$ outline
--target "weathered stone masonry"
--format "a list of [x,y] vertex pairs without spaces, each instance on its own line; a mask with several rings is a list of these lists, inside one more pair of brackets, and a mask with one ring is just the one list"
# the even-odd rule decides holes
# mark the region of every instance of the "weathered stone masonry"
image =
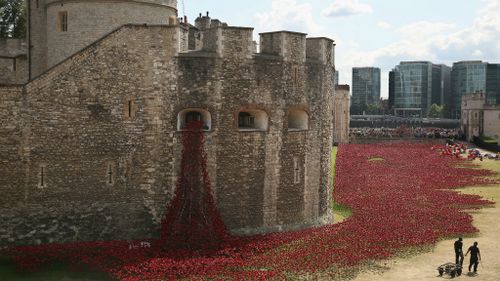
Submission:
[[[206,138],[210,174],[218,207],[227,226],[236,234],[258,233],[300,228],[330,222],[330,153],[332,141],[333,81],[333,41],[325,38],[306,39],[305,34],[287,32],[261,33],[261,53],[253,53],[252,29],[219,25],[207,31],[203,39],[203,50],[187,51],[186,27],[176,25],[126,25],[54,67],[24,86],[0,86],[0,152],[0,245],[155,237],[166,205],[174,190],[180,161],[181,149],[179,125],[184,117],[183,112],[202,112],[210,117]],[[264,129],[240,129],[240,112],[251,112]],[[293,116],[306,116],[304,120]]]

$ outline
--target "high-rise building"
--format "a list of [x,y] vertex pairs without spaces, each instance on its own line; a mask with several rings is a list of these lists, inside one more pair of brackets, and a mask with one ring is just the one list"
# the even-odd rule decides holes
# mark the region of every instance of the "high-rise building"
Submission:
[[367,105],[380,103],[380,98],[381,86],[380,82],[381,74],[380,68],[372,67],[355,67],[352,71],[352,109],[351,107],[352,114],[362,114]]
[[389,90],[388,107],[391,112],[394,107],[395,103],[395,71],[393,70],[389,72]]
[[488,64],[487,70],[486,87],[486,92],[487,104],[493,105],[494,104],[500,104],[500,64]]
[[460,119],[462,97],[469,94],[477,92],[486,92],[487,69],[489,65],[485,62],[479,61],[462,61],[453,64],[451,75],[452,87],[452,106],[451,110],[452,118]]
[[394,100],[394,106],[395,114],[399,116],[417,116],[421,117],[426,116],[432,104],[435,104],[447,107],[449,103],[450,91],[450,76],[451,68],[445,65],[437,65],[427,61],[413,61],[411,62],[402,62],[397,66],[393,70],[389,77],[389,97]]

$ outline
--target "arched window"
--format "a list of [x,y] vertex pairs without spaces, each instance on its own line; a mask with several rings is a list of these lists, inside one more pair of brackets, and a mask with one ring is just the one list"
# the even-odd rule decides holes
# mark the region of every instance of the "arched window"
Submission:
[[238,129],[241,131],[267,131],[268,127],[268,116],[266,112],[262,110],[243,110],[238,113]]
[[198,121],[203,121],[203,130],[208,131],[212,130],[211,129],[211,115],[209,111],[203,109],[197,108],[191,108],[183,110],[178,114],[178,122],[177,120],[178,131],[182,131],[186,126],[188,124],[191,122]]
[[309,129],[309,117],[307,112],[303,110],[294,109],[289,111],[288,118],[288,130],[291,131],[304,131]]

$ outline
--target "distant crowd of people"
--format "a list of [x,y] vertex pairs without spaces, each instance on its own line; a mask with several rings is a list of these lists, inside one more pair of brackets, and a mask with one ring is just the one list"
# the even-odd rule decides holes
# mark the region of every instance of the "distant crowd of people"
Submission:
[[475,148],[469,150],[469,145],[466,143],[448,143],[443,147],[436,147],[434,146],[430,148],[433,150],[438,150],[442,156],[447,156],[457,158],[461,158],[462,155],[467,155],[467,160],[473,161],[478,159],[482,162],[485,158],[488,159],[500,161],[500,152],[495,154],[496,153],[485,153],[480,150]]
[[425,138],[449,138],[458,139],[460,135],[459,129],[428,128],[418,127],[412,127],[402,126],[398,128],[351,128],[350,130],[350,134],[352,137],[365,138],[400,138],[404,137]]

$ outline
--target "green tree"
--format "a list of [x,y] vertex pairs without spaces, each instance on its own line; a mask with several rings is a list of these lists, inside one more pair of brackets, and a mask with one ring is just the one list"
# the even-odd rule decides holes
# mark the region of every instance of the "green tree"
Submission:
[[0,38],[25,38],[26,34],[27,13],[26,4],[24,0],[0,0]]
[[436,104],[433,104],[430,108],[428,113],[428,117],[431,118],[442,118],[443,116],[444,110],[443,106],[440,106]]
[[383,114],[383,108],[382,104],[369,104],[367,107],[366,112],[367,110],[367,114],[372,115],[376,115]]

